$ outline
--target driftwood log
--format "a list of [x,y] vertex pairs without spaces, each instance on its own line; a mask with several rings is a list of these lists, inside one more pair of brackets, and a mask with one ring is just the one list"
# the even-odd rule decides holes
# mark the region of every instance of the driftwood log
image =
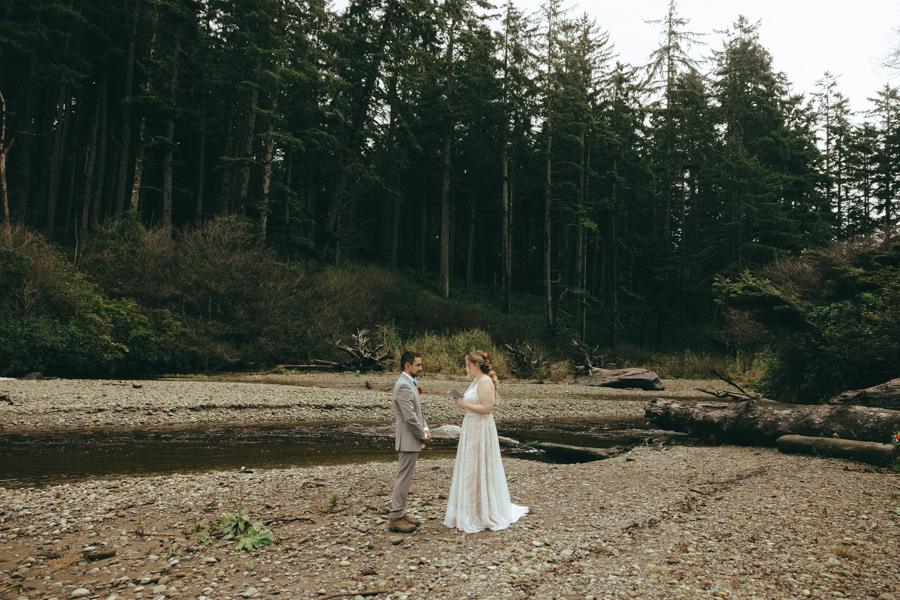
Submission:
[[713,437],[716,442],[737,444],[774,446],[778,438],[785,435],[825,436],[876,442],[889,441],[893,432],[900,430],[900,411],[858,406],[822,405],[796,405],[779,403],[763,398],[733,403],[689,403],[657,398],[651,401],[645,408],[645,417],[661,428],[685,432],[704,440]]
[[656,373],[647,369],[635,368],[612,370],[593,368],[590,375],[580,377],[575,380],[575,384],[590,386],[618,388],[635,388],[647,390],[661,391],[665,389]]
[[852,459],[869,464],[880,466],[887,466],[898,456],[892,453],[893,445],[881,443],[842,439],[824,438],[796,435],[786,435],[777,439],[777,445],[780,451],[786,453],[793,453],[812,454],[817,456]]
[[847,391],[829,400],[829,404],[834,405],[856,405],[894,410],[900,410],[900,379],[895,379],[882,384],[865,389]]
[[302,365],[278,365],[276,368],[265,372],[269,373],[283,369],[333,371],[358,371],[362,372],[375,371],[383,371],[385,367],[382,362],[393,356],[392,352],[382,353],[383,344],[373,347],[367,335],[368,331],[363,329],[352,335],[352,345],[345,343],[341,339],[336,342],[336,347],[350,355],[349,359],[342,361],[330,361],[318,359],[311,359],[312,364]]
[[631,449],[621,446],[617,446],[610,448],[597,448],[573,446],[559,444],[548,442],[536,442],[527,444],[532,447],[541,449],[550,454],[556,455],[582,461],[599,460],[615,457]]

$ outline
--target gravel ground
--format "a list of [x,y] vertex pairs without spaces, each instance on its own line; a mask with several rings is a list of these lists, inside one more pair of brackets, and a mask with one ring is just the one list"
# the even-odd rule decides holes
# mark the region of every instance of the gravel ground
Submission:
[[[607,461],[561,465],[504,459],[512,497],[533,512],[507,530],[466,535],[442,526],[453,461],[423,457],[418,466],[408,508],[424,520],[418,532],[404,536],[388,533],[386,520],[395,466],[389,463],[145,477],[122,477],[44,487],[0,490],[0,598],[164,600],[170,598],[240,599],[244,598],[323,599],[337,593],[356,599],[540,599],[699,598],[758,599],[847,598],[896,600],[900,561],[897,557],[900,481],[895,473],[838,460],[783,454],[771,449],[736,447],[642,447]],[[0,381],[0,419],[5,433],[50,428],[323,419],[393,419],[388,391],[394,377],[333,376],[254,377],[254,381]],[[667,382],[664,393],[505,382],[497,418],[639,415],[649,397],[694,397],[701,382]],[[233,539],[204,542],[213,520],[241,505],[273,532],[275,543],[253,552],[235,552]],[[465,382],[462,378],[424,379],[426,415],[435,421],[459,419],[458,408],[440,393]],[[107,553],[107,557],[85,562],[77,553]]]
[[[398,374],[358,376],[314,374],[283,376],[254,376],[239,380],[161,380],[139,381],[89,380],[0,380],[0,430],[9,432],[39,429],[103,427],[317,420],[394,420],[391,391]],[[710,382],[665,380],[666,392],[659,392],[520,382],[503,382],[496,418],[537,418],[638,416],[643,414],[644,401],[654,397],[689,398],[699,396],[693,388]],[[445,393],[449,389],[467,385],[467,378],[426,377],[421,379],[424,391],[423,407],[427,421],[461,420],[461,411]]]
[[[898,584],[897,476],[836,460],[780,454],[772,449],[725,447],[638,448],[626,456],[586,464],[552,465],[509,459],[504,461],[512,496],[533,511],[507,530],[466,535],[441,525],[452,468],[450,459],[420,461],[408,506],[424,520],[418,532],[404,536],[387,532],[386,516],[395,465],[379,464],[106,480],[35,489],[0,490],[0,598],[108,598],[311,599],[346,593],[348,598],[447,599],[501,598],[518,599],[708,598],[751,599],[850,598],[892,600]],[[233,540],[202,545],[206,522],[242,504],[274,533],[275,543],[247,554],[233,551]],[[78,563],[69,551],[116,551],[112,558]],[[339,493],[333,513],[328,511],[328,496]]]

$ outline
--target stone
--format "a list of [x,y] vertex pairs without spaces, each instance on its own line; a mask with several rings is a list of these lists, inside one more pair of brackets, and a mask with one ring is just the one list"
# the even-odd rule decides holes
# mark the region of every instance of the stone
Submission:
[[205,563],[214,563],[219,562],[217,561],[219,560],[214,557],[207,557],[203,559]]
[[167,576],[159,577],[158,584],[163,585],[167,584],[171,581],[170,577]]
[[395,536],[391,538],[390,539],[390,543],[394,545],[396,545],[401,544],[404,540],[404,538],[400,536]]
[[70,598],[86,597],[91,595],[91,591],[87,589],[83,588],[74,589],[70,595]]
[[895,595],[889,592],[884,592],[879,596],[879,600],[896,600],[896,599]]
[[154,589],[150,592],[155,595],[163,594],[165,593],[167,588],[166,585],[158,585],[153,588]]
[[255,594],[259,593],[257,589],[253,587],[251,587],[244,591],[241,595],[246,598],[250,598]]
[[368,526],[364,524],[360,524],[357,528],[359,532],[365,533],[369,531],[369,527]]

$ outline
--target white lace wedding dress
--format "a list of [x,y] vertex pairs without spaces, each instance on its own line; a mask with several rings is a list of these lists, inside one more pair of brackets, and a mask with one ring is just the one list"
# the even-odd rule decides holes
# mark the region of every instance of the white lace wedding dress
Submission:
[[[512,504],[510,498],[501,457],[495,422],[492,414],[480,414],[467,410],[462,425],[444,525],[456,528],[468,533],[474,533],[485,529],[503,530],[529,512],[529,508]],[[463,396],[470,403],[480,404],[475,386]]]

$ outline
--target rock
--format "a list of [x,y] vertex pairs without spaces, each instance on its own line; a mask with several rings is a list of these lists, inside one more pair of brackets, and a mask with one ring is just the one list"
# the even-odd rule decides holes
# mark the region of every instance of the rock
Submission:
[[393,536],[395,537],[390,538],[390,543],[394,545],[398,545],[402,543],[404,540],[404,538],[400,536]]
[[665,389],[656,373],[647,369],[637,368],[611,370],[594,368],[590,375],[576,379],[575,383],[579,385],[618,388],[635,388],[647,390],[661,391]]
[[203,559],[205,563],[214,563],[219,562],[217,561],[219,560],[214,557],[207,557]]
[[70,598],[86,597],[91,595],[91,591],[87,589],[83,588],[77,588],[70,593]]
[[153,588],[153,589],[151,593],[155,595],[162,594],[166,593],[167,586],[165,585],[158,585]]
[[883,593],[879,596],[879,600],[896,600],[896,599],[895,595],[889,592],[884,592],[886,593]]
[[164,585],[169,583],[171,577],[165,576],[159,578],[158,582],[160,585]]
[[369,527],[368,526],[364,524],[360,524],[357,528],[359,532],[365,533],[369,531]]
[[250,598],[255,594],[259,593],[257,589],[253,587],[250,587],[241,594],[242,596],[246,598]]

